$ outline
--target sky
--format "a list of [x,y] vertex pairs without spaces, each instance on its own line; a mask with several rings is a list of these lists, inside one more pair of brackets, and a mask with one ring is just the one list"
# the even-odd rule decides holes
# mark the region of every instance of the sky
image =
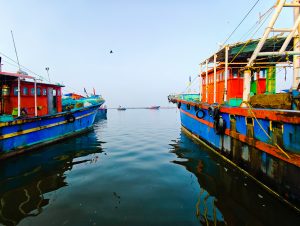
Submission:
[[[217,0],[213,1],[195,0],[40,0],[28,0],[24,1],[12,0],[0,0],[1,16],[0,51],[4,71],[18,71],[16,64],[2,54],[16,60],[11,34],[12,29],[18,52],[20,64],[37,74],[47,79],[46,67],[49,67],[50,82],[59,82],[65,85],[64,93],[74,92],[83,94],[84,87],[89,93],[94,89],[103,96],[108,107],[116,107],[120,105],[127,107],[141,107],[155,105],[168,106],[167,96],[172,93],[184,92],[187,88],[189,77],[196,78],[199,73],[199,63],[214,53],[241,21],[257,0]],[[264,13],[277,1],[273,0],[260,0],[249,16],[231,38],[228,43],[233,43],[240,40],[254,23],[258,20],[260,14]],[[292,22],[292,18],[284,18],[279,26]],[[198,82],[194,82],[190,89],[198,91]],[[286,86],[290,86],[289,81],[282,81]],[[258,34],[262,34],[263,28]]]

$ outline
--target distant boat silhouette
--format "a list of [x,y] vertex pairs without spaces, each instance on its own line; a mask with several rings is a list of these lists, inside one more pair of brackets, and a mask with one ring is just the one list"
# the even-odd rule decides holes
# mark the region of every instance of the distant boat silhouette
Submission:
[[119,107],[116,109],[121,111],[122,109],[123,111],[127,109],[124,107],[119,106]]
[[147,108],[148,109],[153,109],[157,110],[161,107],[159,106],[152,106]]

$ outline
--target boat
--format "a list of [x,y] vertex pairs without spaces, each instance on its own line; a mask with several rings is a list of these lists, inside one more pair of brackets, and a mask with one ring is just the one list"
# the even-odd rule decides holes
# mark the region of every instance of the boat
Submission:
[[107,117],[107,106],[105,105],[101,105],[103,106],[100,106],[98,110],[97,117],[97,118],[101,119],[100,118],[106,119]]
[[150,109],[157,110],[161,107],[159,106],[149,106],[151,107],[147,107],[146,109]]
[[[274,13],[263,35],[259,39],[225,45],[200,63],[200,71],[199,75],[200,93],[185,93],[169,95],[168,100],[177,105],[180,112],[182,131],[195,141],[205,144],[220,155],[220,157],[234,165],[246,174],[251,177],[285,203],[292,205],[295,209],[300,210],[300,121],[299,63],[300,48],[298,44],[299,40],[295,33],[300,33],[298,27],[300,19],[299,12],[295,11],[295,21],[292,29],[282,29],[274,28],[274,24],[285,7],[300,7],[299,3],[288,3],[284,0],[278,0],[274,6]],[[292,88],[286,92],[276,92],[276,81],[280,71],[284,77],[286,67],[293,67],[293,81]],[[287,35],[278,34],[279,31]],[[273,33],[277,34],[270,38]]]
[[119,106],[117,109],[117,110],[122,111],[126,110],[126,108],[124,107]]
[[104,103],[104,100],[98,96],[74,98],[69,96],[67,99],[63,98],[62,91],[63,85],[59,84],[45,83],[39,81],[34,77],[20,72],[14,73],[0,71],[1,90],[0,109],[0,160],[17,154],[24,153],[44,145],[82,133],[92,128],[98,108]]

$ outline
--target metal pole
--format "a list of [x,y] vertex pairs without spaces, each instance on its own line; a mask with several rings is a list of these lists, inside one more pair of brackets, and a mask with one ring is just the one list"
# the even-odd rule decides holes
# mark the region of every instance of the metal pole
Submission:
[[203,83],[202,85],[202,64],[200,64],[199,80],[199,86],[200,84],[199,91],[199,99],[201,103],[202,100],[203,92],[202,87]]
[[20,76],[18,76],[18,91],[17,89],[18,95],[18,116],[19,118],[21,114],[19,113],[21,113],[21,109],[19,108],[21,108],[20,104],[21,106],[20,101],[21,103],[20,96]]
[[18,56],[16,47],[13,34],[13,32],[11,29],[11,33],[13,41],[15,52],[16,56],[19,69],[19,73],[21,73],[21,70]]
[[225,48],[225,76],[224,81],[225,79],[224,84],[224,102],[227,101],[227,90],[228,74],[228,54],[229,48],[227,45]]
[[214,91],[213,96],[214,94],[214,99],[213,103],[216,103],[216,77],[217,79],[216,70],[216,64],[217,56],[215,53],[214,58]]
[[34,95],[35,109],[35,116],[37,116],[37,90],[36,79],[34,79]]
[[[300,78],[299,75],[300,69],[299,71],[300,65],[300,57],[296,55],[294,55],[293,58],[293,78],[292,89],[295,90],[298,88]],[[299,39],[300,31],[300,27],[298,23],[297,29],[298,33],[297,36],[294,37],[294,51],[300,51],[300,37]],[[300,13],[299,7],[294,7],[294,16],[295,24]],[[299,0],[294,0],[293,3],[295,4],[299,4],[300,2]]]
[[205,77],[206,81],[205,84],[206,82],[206,102],[208,102],[208,60],[206,60],[206,79]]
[[46,67],[45,69],[47,72],[49,83],[51,83],[50,77],[49,74],[49,67]]

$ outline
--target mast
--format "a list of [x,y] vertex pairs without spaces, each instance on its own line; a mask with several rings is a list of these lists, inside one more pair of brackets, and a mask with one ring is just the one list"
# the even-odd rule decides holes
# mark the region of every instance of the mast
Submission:
[[[18,91],[17,89],[18,95],[18,117],[20,117],[21,111],[20,112],[21,104],[20,88],[20,76],[18,76]],[[14,46],[16,56],[19,69],[19,73],[21,73],[21,70],[18,56],[16,47],[13,34],[12,30],[11,29],[11,33]]]

